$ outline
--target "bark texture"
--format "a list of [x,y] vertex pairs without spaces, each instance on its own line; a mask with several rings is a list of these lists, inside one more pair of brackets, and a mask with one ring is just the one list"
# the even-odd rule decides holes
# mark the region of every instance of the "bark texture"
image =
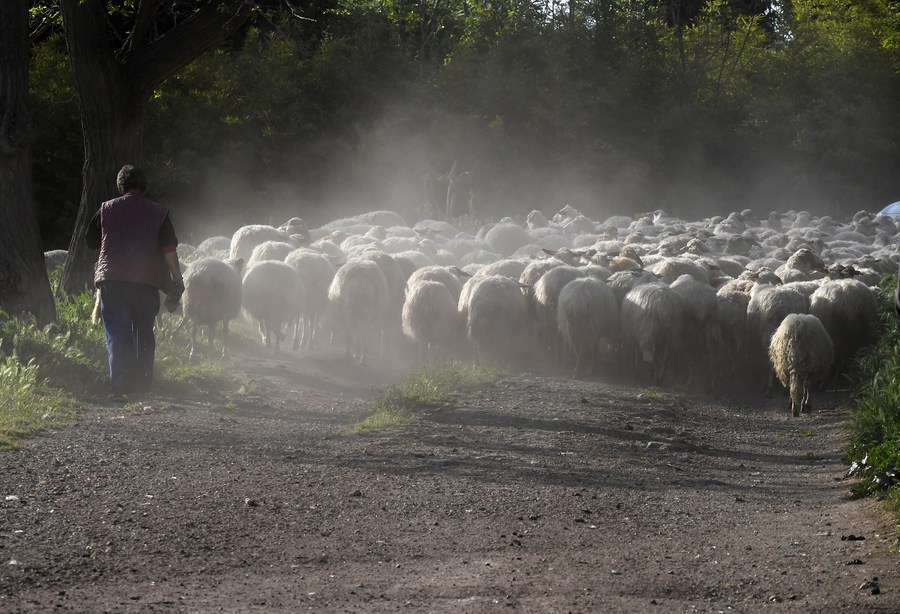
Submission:
[[28,6],[25,0],[4,0],[0,5],[0,309],[12,315],[33,314],[39,323],[46,324],[56,319],[55,307],[45,267],[33,198],[33,188],[30,161],[30,148],[33,137],[32,121],[26,106],[29,38],[28,33]]

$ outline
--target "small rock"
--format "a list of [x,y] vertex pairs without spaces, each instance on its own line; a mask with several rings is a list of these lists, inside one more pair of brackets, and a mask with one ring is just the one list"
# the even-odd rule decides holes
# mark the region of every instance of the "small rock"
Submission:
[[841,536],[841,541],[864,541],[866,538],[863,536],[859,536],[851,534],[845,536]]
[[361,490],[357,489],[350,493],[350,497],[361,497],[362,495]]
[[864,562],[860,559],[854,559],[847,562],[846,565],[862,565]]
[[250,498],[245,498],[244,502],[247,506],[252,507],[256,507],[260,504],[257,500]]
[[651,441],[646,444],[646,449],[651,450],[658,450],[662,451],[667,449],[668,445],[666,443],[658,441]]

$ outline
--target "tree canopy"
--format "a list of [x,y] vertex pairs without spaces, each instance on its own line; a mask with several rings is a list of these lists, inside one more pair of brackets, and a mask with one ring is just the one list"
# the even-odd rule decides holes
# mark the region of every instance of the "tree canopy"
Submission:
[[[900,114],[900,4],[894,0],[794,0],[776,3],[753,0],[574,0],[562,2],[439,0],[322,0],[318,1],[257,3],[253,17],[230,39],[220,41],[185,65],[122,62],[137,42],[159,32],[137,26],[132,13],[113,14],[114,60],[143,74],[147,100],[142,145],[154,196],[173,207],[187,239],[231,232],[237,224],[301,216],[315,223],[365,208],[392,208],[408,215],[438,215],[452,164],[467,175],[467,194],[477,217],[523,216],[535,208],[550,212],[568,203],[596,216],[660,209],[683,215],[710,215],[748,207],[758,211],[802,209],[839,216],[876,209],[900,197]],[[62,246],[72,234],[83,158],[75,148],[80,139],[74,82],[61,36],[44,31],[33,43],[31,106],[39,121],[35,149],[35,192],[46,245]],[[169,6],[163,2],[123,3],[125,9]],[[174,3],[198,12],[203,2]],[[185,14],[161,25],[180,25]]]

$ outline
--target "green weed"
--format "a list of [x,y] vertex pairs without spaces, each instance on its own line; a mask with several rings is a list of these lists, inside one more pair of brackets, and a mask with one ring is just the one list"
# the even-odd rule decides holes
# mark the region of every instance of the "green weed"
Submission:
[[449,363],[428,368],[410,377],[405,383],[390,387],[377,399],[372,414],[352,427],[349,432],[353,434],[364,434],[396,429],[412,421],[421,411],[438,406],[452,403],[452,396],[455,391],[494,382],[502,376],[501,372],[492,368],[476,365],[464,365],[460,363]]

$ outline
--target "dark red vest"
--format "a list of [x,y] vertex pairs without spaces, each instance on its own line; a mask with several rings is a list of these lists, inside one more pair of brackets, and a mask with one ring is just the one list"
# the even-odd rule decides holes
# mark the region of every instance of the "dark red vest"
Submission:
[[94,279],[95,285],[104,281],[124,281],[148,284],[164,290],[168,287],[169,273],[159,245],[159,235],[162,224],[168,212],[167,208],[138,194],[127,194],[118,198],[105,202],[101,206],[101,223],[102,241]]

